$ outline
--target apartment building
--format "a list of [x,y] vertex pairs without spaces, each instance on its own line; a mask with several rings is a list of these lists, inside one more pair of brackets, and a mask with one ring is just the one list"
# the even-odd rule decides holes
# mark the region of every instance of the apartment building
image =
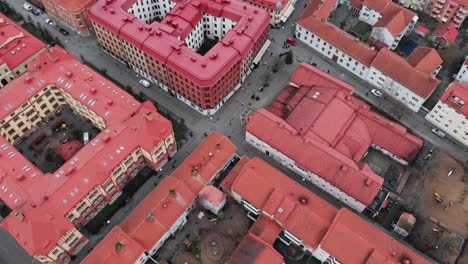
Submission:
[[468,92],[468,83],[453,82],[448,87],[435,106],[426,116],[426,120],[440,130],[445,132],[449,137],[463,146],[468,147]]
[[34,59],[39,54],[46,49],[46,45],[19,26],[3,14],[0,12],[0,87],[4,86],[9,82],[26,71],[28,63]]
[[468,82],[468,55],[465,59],[465,60],[455,78],[456,81],[459,82],[463,83]]
[[261,109],[249,116],[245,138],[246,142],[270,156],[289,169],[295,172],[318,187],[359,212],[367,211],[372,215],[378,213],[386,199],[388,193],[382,189],[384,179],[373,171],[367,164],[362,161],[370,148],[377,150],[403,165],[407,165],[416,155],[423,145],[423,141],[407,132],[405,128],[389,120],[370,110],[370,106],[351,95],[353,87],[311,65],[302,62],[291,76],[289,86],[280,93],[270,106]]
[[283,25],[287,20],[294,10],[294,6],[297,0],[279,0],[281,1],[269,0],[265,1],[261,0],[248,0],[248,2],[255,6],[262,8],[268,11],[271,17],[270,24],[275,27]]
[[405,7],[413,9],[413,10],[422,11],[426,10],[426,8],[429,2],[429,0],[399,0],[398,2]]
[[[138,263],[145,263],[151,255],[155,254],[169,237],[183,227],[187,221],[187,217],[199,195],[205,187],[212,183],[230,164],[235,156],[237,148],[223,135],[213,133],[208,136],[179,166],[172,174],[162,180],[155,188],[122,223],[114,228],[94,249],[81,263],[86,264],[103,264],[126,263],[131,264]],[[125,257],[121,258],[123,253]]]
[[442,59],[434,49],[426,48],[418,48],[406,59],[384,47],[380,50],[361,42],[356,38],[327,21],[327,19],[336,6],[336,0],[311,0],[304,11],[296,26],[296,37],[317,52],[341,66],[363,80],[371,84],[397,100],[416,113],[436,88],[440,82],[435,76],[441,68]]
[[429,0],[429,2],[426,9],[426,13],[430,15],[435,18],[439,22],[444,23],[451,22],[458,28],[461,26],[468,13],[468,0]]
[[[28,72],[13,80],[0,91],[0,135],[0,168],[0,200],[13,210],[0,224],[31,256],[42,263],[67,263],[72,255],[77,254],[87,242],[87,238],[79,232],[77,226],[85,224],[106,205],[112,202],[121,194],[121,190],[125,183],[137,175],[138,171],[146,164],[158,170],[177,150],[171,122],[158,114],[154,106],[149,101],[142,104],[88,67],[80,63],[75,57],[59,47],[51,47],[36,57],[28,66]],[[53,173],[44,173],[18,151],[14,146],[42,124],[48,122],[49,117],[66,106],[94,124],[101,132],[76,154]]]
[[97,0],[42,0],[42,3],[47,13],[51,16],[62,22],[75,31],[79,34],[85,36],[89,35],[92,28],[91,23],[89,19],[89,10],[91,7]]
[[[138,73],[197,111],[204,115],[212,115],[238,90],[247,76],[257,64],[269,46],[268,33],[270,19],[266,11],[244,2],[223,0],[179,1],[159,0],[155,1],[141,0],[99,0],[90,11],[92,21],[99,42],[103,50],[129,66]],[[210,42],[215,44],[207,51]]]
[[[244,207],[249,217],[256,222],[251,228],[248,234],[240,244],[241,249],[236,249],[228,263],[282,263],[282,258],[275,254],[276,250],[271,247],[274,241],[279,241],[287,246],[294,246],[302,249],[322,263],[422,263],[432,263],[413,249],[394,239],[388,234],[345,208],[337,209],[304,187],[259,158],[251,158],[243,157],[244,162],[239,162],[221,184],[222,188]],[[250,248],[246,249],[244,243],[249,243]],[[263,262],[267,258],[272,262]],[[251,254],[241,254],[247,252]]]
[[360,9],[359,15],[359,19],[373,27],[370,37],[393,50],[397,47],[402,37],[411,33],[419,17],[413,12],[389,0],[364,0],[361,5],[356,6],[356,8]]

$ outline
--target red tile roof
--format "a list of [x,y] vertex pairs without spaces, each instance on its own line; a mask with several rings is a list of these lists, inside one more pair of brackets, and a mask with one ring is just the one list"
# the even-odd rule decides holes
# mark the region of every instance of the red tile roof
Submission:
[[[382,72],[422,97],[426,99],[435,89],[440,82],[440,80],[433,78],[431,74],[424,73],[414,68],[403,58],[385,48],[378,51],[371,47],[366,45],[351,35],[340,29],[332,24],[327,22],[328,17],[336,0],[311,0],[300,17],[297,23],[304,28],[316,35],[330,44],[368,67],[373,66]],[[377,11],[396,10],[403,12],[405,18],[408,22],[414,17],[414,13],[389,1],[365,0],[366,5]],[[323,8],[328,11],[322,13],[317,11]]]
[[45,49],[46,45],[38,39],[33,36],[28,32],[8,18],[4,14],[0,13],[0,64],[6,63],[9,69],[12,70],[36,54]]
[[[405,160],[412,160],[422,146],[422,140],[408,133],[405,128],[382,117],[374,112],[370,111],[370,107],[363,102],[350,95],[353,88],[345,83],[308,64],[301,63],[291,77],[290,81],[300,87],[286,89],[268,109],[261,109],[251,115],[245,130],[294,160],[300,167],[315,173],[365,205],[369,205],[383,184],[383,178],[377,175],[365,164],[360,163],[362,158],[372,144],[378,145],[400,157]],[[286,113],[283,115],[273,114],[276,113]]]
[[406,263],[402,260],[408,259],[412,263],[422,264],[431,262],[393,238],[381,230],[345,208],[339,211],[330,227],[320,243],[320,247],[328,253],[336,258],[342,263],[377,263],[381,264],[400,263]]
[[261,214],[256,221],[251,227],[249,230],[249,232],[269,244],[273,244],[282,230],[281,226],[276,223],[275,221],[263,214]]
[[408,63],[415,69],[430,74],[432,74],[437,67],[442,64],[443,61],[436,50],[432,48],[423,47],[419,47],[411,53],[411,54],[407,59]]
[[[196,199],[196,194],[191,191],[184,182],[174,177],[165,177],[159,184],[132,212],[120,225],[121,229],[148,251],[167,233],[180,216],[192,203]],[[175,195],[170,193],[175,190]]]
[[226,196],[223,192],[216,188],[212,185],[208,185],[203,188],[198,195],[200,199],[203,199],[208,201],[215,206],[219,206],[222,202],[226,200]]
[[[246,57],[256,42],[268,28],[270,19],[268,12],[260,8],[238,1],[230,1],[218,0],[212,1],[202,0],[177,1],[176,5],[165,17],[161,23],[155,22],[149,25],[138,19],[132,14],[126,11],[134,2],[126,0],[99,0],[90,10],[90,18],[94,21],[123,39],[128,41],[162,62],[180,74],[200,86],[210,86],[214,84],[231,69],[231,67]],[[227,32],[225,38],[231,35],[227,41],[220,41],[204,55],[200,55],[188,47],[182,40],[193,30],[196,22],[202,18],[202,12],[231,19],[236,22],[234,28]]]
[[[0,91],[0,118],[4,118],[39,91],[50,85],[55,85],[103,118],[106,122],[107,127],[53,174],[43,173],[21,154],[4,138],[0,136],[0,190],[0,197],[5,204],[14,210],[1,224],[30,255],[45,254],[56,244],[63,232],[73,226],[64,216],[73,208],[79,200],[96,186],[103,183],[113,169],[137,147],[141,147],[149,151],[158,143],[172,135],[172,124],[158,113],[156,109],[149,101],[141,104],[112,83],[81,63],[72,55],[60,48],[56,47],[43,52],[28,67],[28,72],[12,81]],[[50,215],[54,224],[50,229],[56,229],[57,233],[43,228],[44,215]],[[22,212],[25,216],[26,222],[21,222],[13,216],[15,212]],[[152,120],[148,119],[146,115],[152,115]],[[38,239],[29,239],[33,236],[38,236]]]
[[49,0],[51,1],[62,7],[72,13],[78,13],[82,12],[85,8],[88,8],[92,6],[97,0]]
[[[132,241],[149,252],[155,244],[168,232],[178,218],[192,205],[200,191],[204,188],[208,181],[212,179],[221,168],[231,159],[237,148],[224,136],[216,133],[212,133],[194,150],[190,156],[185,159],[173,173],[162,180],[155,188],[127,217],[120,225],[121,231],[126,233]],[[107,240],[115,241],[114,236],[106,237],[99,243],[104,245],[93,250],[87,258],[91,260],[99,259],[103,255],[107,255],[108,246],[113,244]],[[211,159],[205,159],[204,169],[199,169],[199,175],[195,178],[188,168],[192,168],[194,164],[199,158],[203,160],[209,152],[214,153]],[[117,255],[112,255],[110,261],[117,258]],[[193,176],[195,180],[188,179]],[[90,264],[95,262],[84,262]],[[130,261],[124,263],[135,263]]]
[[171,175],[183,181],[196,195],[203,189],[208,182],[212,181],[223,165],[231,159],[237,150],[237,148],[231,141],[221,134],[213,133],[198,146],[196,151],[192,152],[186,159]]
[[284,264],[284,259],[282,255],[274,249],[272,245],[266,243],[261,239],[250,233],[248,233],[241,241],[238,246],[232,254],[230,258],[227,262],[227,264],[267,264]]
[[443,44],[447,44],[450,45],[454,43],[455,43],[457,37],[459,33],[459,32],[453,23],[439,23],[434,30],[433,35],[439,38],[439,39]]
[[399,16],[400,21],[393,21],[396,23],[402,23],[406,27],[416,15],[414,12],[402,6],[395,3],[390,0],[364,0],[363,5],[372,9],[376,11],[382,15],[382,19],[387,20],[386,16],[387,17]]
[[464,83],[452,82],[448,87],[442,96],[439,100],[449,105],[457,111],[468,117],[468,83]]
[[[377,55],[371,65],[391,78],[420,96],[424,99],[427,99],[437,87],[440,82],[440,80],[432,76],[432,72],[437,68],[435,67],[431,73],[424,72],[428,70],[426,67],[423,72],[417,68],[419,67],[414,67],[406,60],[402,57],[386,48],[383,48]],[[431,56],[429,59],[429,65],[434,65],[434,62],[440,60],[440,56],[432,56],[435,54],[431,52]]]
[[378,52],[372,47],[368,46],[349,34],[348,34],[332,24],[326,22],[326,20],[333,8],[336,0],[327,0],[323,2],[320,0],[311,0],[298,20],[298,24],[319,37],[325,40],[330,44],[334,46],[363,64],[369,67]]
[[[332,206],[308,190],[284,175],[266,162],[258,158],[253,158],[240,172],[231,188],[231,192],[240,196],[272,218],[280,225],[296,235],[310,246],[315,248],[318,244],[336,215],[337,209]],[[315,225],[309,225],[312,221]]]
[[248,0],[249,2],[265,7],[275,10],[281,10],[286,6],[289,1],[287,0]]
[[[118,226],[115,226],[98,245],[94,248],[93,253],[88,255],[81,263],[82,264],[133,264],[144,254],[145,250],[140,244],[133,239],[124,231]],[[116,248],[118,243],[122,245],[121,249]]]
[[[250,230],[249,234],[259,234],[259,237],[271,237],[262,230],[262,225],[268,225],[268,229],[272,228],[271,220],[303,241],[314,250],[320,247],[342,263],[377,263],[382,264],[401,263],[405,258],[411,260],[411,263],[425,264],[430,262],[413,250],[407,247],[373,225],[345,208],[338,210],[314,194],[274,168],[259,158],[253,158],[239,173],[230,191],[261,210],[262,214]],[[245,251],[243,255],[256,256],[253,246],[249,251]],[[253,259],[250,263],[266,263]],[[269,242],[262,240],[269,244],[272,239],[265,239]]]
[[419,26],[416,26],[415,30],[422,32],[423,34],[427,34],[430,33],[430,30],[427,28],[421,25],[417,25]]

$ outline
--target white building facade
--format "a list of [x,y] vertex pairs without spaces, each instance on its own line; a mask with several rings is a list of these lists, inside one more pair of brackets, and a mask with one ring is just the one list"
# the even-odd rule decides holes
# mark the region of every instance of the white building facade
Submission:
[[464,63],[461,67],[459,71],[456,76],[456,81],[461,82],[468,82],[468,56],[467,56]]
[[282,165],[287,168],[298,174],[305,179],[309,181],[318,187],[331,195],[345,204],[349,206],[358,212],[362,213],[367,206],[361,202],[352,197],[318,175],[301,167],[297,165],[295,161],[278,150],[274,148],[252,134],[246,131],[245,140],[246,142],[274,159]]

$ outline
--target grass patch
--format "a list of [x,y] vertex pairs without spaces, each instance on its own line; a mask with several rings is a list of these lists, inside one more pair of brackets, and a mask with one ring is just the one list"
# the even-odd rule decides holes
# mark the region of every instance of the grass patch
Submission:
[[189,249],[190,252],[195,258],[200,259],[201,255],[201,243],[200,239],[196,239],[196,240],[190,242],[192,242]]
[[124,192],[111,204],[106,205],[93,219],[86,224],[86,229],[92,234],[97,234],[106,221],[112,217],[118,210],[126,204],[126,200],[127,200],[129,196]]
[[364,22],[360,21],[352,28],[352,31],[364,38],[365,37],[369,34],[370,34],[371,30],[372,30],[372,26]]

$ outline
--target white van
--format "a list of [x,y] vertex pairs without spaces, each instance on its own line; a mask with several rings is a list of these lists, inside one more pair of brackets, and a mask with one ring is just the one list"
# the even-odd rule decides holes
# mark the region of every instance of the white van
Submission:
[[445,138],[446,136],[446,134],[442,131],[436,128],[434,128],[430,131],[435,134],[441,138]]

